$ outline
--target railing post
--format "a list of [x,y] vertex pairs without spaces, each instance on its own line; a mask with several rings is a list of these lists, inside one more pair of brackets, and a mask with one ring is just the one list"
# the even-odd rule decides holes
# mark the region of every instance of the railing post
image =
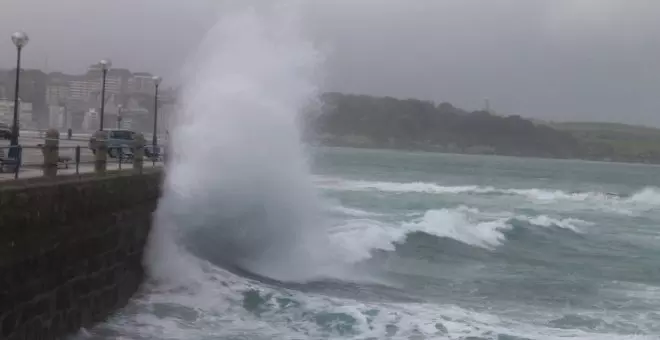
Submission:
[[76,172],[77,175],[79,175],[79,169],[81,153],[81,149],[80,145],[77,145],[75,151]]
[[19,177],[20,168],[22,163],[22,152],[23,150],[21,145],[18,145],[14,147],[17,148],[17,163],[15,167],[15,179],[18,179]]
[[108,151],[107,142],[107,132],[103,131],[98,131],[94,133],[94,140],[93,145],[95,152],[95,156],[94,167],[95,173],[100,174],[105,174],[107,169],[107,156]]
[[158,155],[159,157],[158,146],[156,145],[152,145],[151,153],[152,167],[155,167],[157,159]]
[[143,166],[145,149],[145,139],[143,133],[137,133],[134,138],[133,163],[133,171],[139,173],[143,173]]
[[163,165],[163,167],[167,167],[167,166],[169,162],[169,141],[165,143],[163,146],[163,148],[161,154]]
[[124,156],[123,150],[123,146],[119,148],[118,149],[117,155],[118,157],[118,168],[121,172],[122,168],[122,160]]
[[163,165],[166,169],[168,165],[170,160],[171,144],[170,136],[167,132],[167,137],[164,144],[162,154]]
[[54,129],[49,129],[46,133],[45,143],[42,147],[42,151],[44,159],[43,164],[43,175],[47,177],[56,177],[58,169],[59,151],[59,132]]

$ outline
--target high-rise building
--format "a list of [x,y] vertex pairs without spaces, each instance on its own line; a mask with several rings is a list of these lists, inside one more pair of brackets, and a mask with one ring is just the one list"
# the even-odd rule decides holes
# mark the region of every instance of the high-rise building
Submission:
[[94,91],[100,91],[100,80],[89,79],[85,76],[77,76],[68,81],[69,93],[69,99],[73,100],[77,100],[86,101]]
[[69,123],[66,114],[66,108],[62,106],[51,105],[53,106],[49,106],[49,128],[61,129],[69,127],[67,123]]
[[57,106],[62,105],[66,103],[70,95],[69,80],[71,80],[72,76],[69,76],[62,73],[56,72],[58,73],[52,73],[48,75],[49,79],[46,90],[46,101],[47,105],[51,106],[55,105]]
[[[22,128],[31,128],[36,126],[36,121],[34,120],[33,109],[33,103],[27,102],[21,100],[19,103],[19,109],[18,114],[19,125]],[[13,124],[14,104],[14,99],[0,99],[0,122],[8,124]]]
[[[46,78],[43,97],[46,109],[41,127],[47,125],[54,127],[64,124],[75,129],[88,129],[92,131],[98,129],[100,114],[102,81],[103,73],[99,64],[91,64],[83,75],[69,75],[58,72],[50,73]],[[104,123],[105,127],[114,127],[117,123],[117,108],[119,104],[123,105],[122,116],[122,124],[135,129],[150,131],[152,127],[155,84],[152,74],[144,72],[132,73],[127,69],[112,68],[107,71],[105,87],[105,100]],[[159,94],[161,106],[159,121],[165,126],[172,108],[167,106],[174,102],[173,90],[162,88]],[[0,77],[0,96],[2,93],[2,83],[14,79],[9,70],[6,77]],[[62,123],[61,113],[62,107],[66,113],[66,123]],[[35,113],[37,107],[35,103]]]
[[[72,77],[68,82],[69,88],[69,95],[71,99],[78,100],[86,100],[102,91],[102,81],[103,75],[99,65],[95,64],[89,67],[86,75]],[[106,94],[124,94],[127,90],[128,84],[131,77],[130,71],[126,69],[110,69],[106,75],[105,86]]]
[[[48,81],[48,76],[43,72],[39,70],[34,70],[22,69],[20,75],[20,98],[26,103],[30,103],[30,124],[33,120],[35,124],[45,123],[48,118],[48,110],[46,100],[46,89]],[[13,99],[15,91],[15,85],[16,69],[7,71],[3,76],[7,92],[9,92],[8,99]]]
[[132,94],[151,94],[155,93],[155,82],[152,74],[148,73],[141,72],[137,72],[129,79],[128,84],[128,92]]
[[98,129],[100,120],[100,113],[95,109],[90,109],[86,112],[85,112],[83,120],[82,125],[83,130],[90,131],[94,131]]
[[0,99],[0,122],[4,123],[11,124],[11,123],[13,119],[13,110],[14,104],[13,100],[5,99]]

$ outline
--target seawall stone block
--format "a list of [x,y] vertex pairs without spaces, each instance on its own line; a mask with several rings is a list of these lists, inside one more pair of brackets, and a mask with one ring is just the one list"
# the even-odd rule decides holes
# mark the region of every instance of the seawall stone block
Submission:
[[124,172],[102,176],[75,176],[46,180],[16,182],[0,187],[0,339],[61,339],[66,335],[103,320],[126,304],[139,287],[145,275],[141,260],[161,188],[162,172],[154,171],[141,174]]

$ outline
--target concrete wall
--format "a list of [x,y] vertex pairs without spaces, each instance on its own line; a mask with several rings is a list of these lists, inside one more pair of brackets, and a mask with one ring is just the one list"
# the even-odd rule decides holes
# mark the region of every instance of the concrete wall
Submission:
[[125,305],[138,288],[143,279],[142,254],[150,229],[152,213],[155,209],[160,190],[161,172],[153,172],[142,174],[115,174],[102,177],[61,177],[53,181],[19,181],[0,186],[0,339],[56,339],[106,318],[115,310]]

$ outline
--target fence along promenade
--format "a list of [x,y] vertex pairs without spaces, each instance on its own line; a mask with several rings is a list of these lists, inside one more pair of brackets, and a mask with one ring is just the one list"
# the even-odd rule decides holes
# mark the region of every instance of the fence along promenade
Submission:
[[[50,129],[44,135],[43,143],[34,145],[0,146],[0,186],[4,182],[18,179],[42,177],[54,177],[62,175],[78,175],[86,173],[104,174],[108,171],[129,170],[140,173],[147,167],[162,167],[165,155],[162,151],[166,149],[158,144],[154,149],[152,145],[145,145],[145,137],[140,133],[136,134],[135,139],[122,146],[118,150],[114,149],[111,156],[108,150],[108,136],[106,131],[99,131],[95,133],[92,145],[86,146],[79,145],[82,140],[77,140],[76,145],[68,145],[62,146],[60,142],[70,142],[66,140],[60,140],[60,133],[54,129]],[[13,148],[18,148],[17,152],[12,153],[8,152]],[[16,158],[9,158],[13,154],[17,154]]]

